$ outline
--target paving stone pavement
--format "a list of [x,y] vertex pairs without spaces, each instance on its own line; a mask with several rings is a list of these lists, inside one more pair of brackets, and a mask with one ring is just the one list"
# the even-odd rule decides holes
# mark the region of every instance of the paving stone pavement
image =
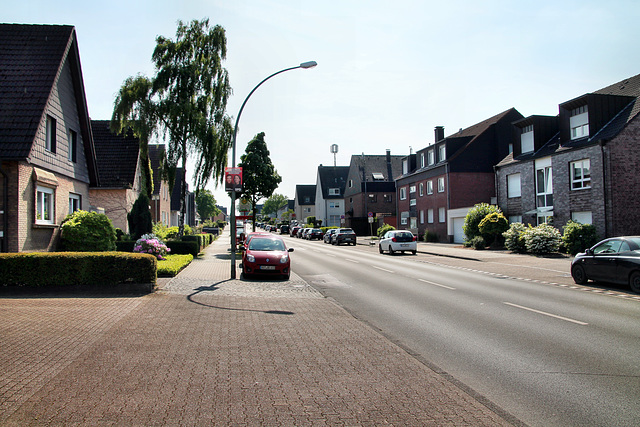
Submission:
[[257,281],[229,280],[230,266],[224,237],[208,248],[204,255],[172,280],[160,279],[160,290],[144,297],[0,297],[0,426],[46,425],[406,425],[496,426],[518,422],[498,410],[493,410],[439,372],[435,372],[309,286],[294,274],[291,281]]

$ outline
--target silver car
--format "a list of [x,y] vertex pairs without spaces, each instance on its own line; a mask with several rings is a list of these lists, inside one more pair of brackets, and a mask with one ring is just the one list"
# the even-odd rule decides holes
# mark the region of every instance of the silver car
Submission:
[[386,232],[379,243],[379,252],[383,254],[386,250],[391,254],[408,251],[415,255],[417,252],[417,239],[410,231],[402,230],[393,230]]

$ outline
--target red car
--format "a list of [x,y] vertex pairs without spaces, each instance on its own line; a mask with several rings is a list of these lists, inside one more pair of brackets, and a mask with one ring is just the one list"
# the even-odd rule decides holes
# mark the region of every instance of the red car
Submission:
[[269,235],[260,235],[256,234],[248,241],[248,245],[244,247],[242,262],[242,272],[245,277],[256,274],[282,275],[288,280],[290,277],[290,259],[289,252],[293,252],[293,248],[287,249],[283,239],[277,236]]

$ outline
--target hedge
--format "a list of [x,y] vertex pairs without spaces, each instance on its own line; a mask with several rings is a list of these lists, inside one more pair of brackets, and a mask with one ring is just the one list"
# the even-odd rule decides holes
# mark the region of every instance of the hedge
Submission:
[[166,246],[170,249],[170,254],[175,255],[182,255],[191,254],[195,258],[197,257],[200,251],[199,245],[197,241],[183,241],[169,240],[165,242]]
[[15,286],[37,287],[94,286],[107,287],[125,283],[144,284],[156,285],[156,278],[157,261],[152,255],[117,252],[43,252],[39,253],[6,253],[0,254],[0,286]]

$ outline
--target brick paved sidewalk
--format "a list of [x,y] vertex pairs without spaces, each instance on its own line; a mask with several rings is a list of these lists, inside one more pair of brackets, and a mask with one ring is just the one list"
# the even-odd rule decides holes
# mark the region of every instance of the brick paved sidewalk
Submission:
[[0,298],[0,425],[203,425],[508,425],[507,420],[449,381],[444,373],[436,373],[293,275],[292,280],[267,282],[228,280],[230,266],[222,241],[210,246],[203,259],[196,260],[174,280],[163,283],[163,290],[144,297],[100,298]]

